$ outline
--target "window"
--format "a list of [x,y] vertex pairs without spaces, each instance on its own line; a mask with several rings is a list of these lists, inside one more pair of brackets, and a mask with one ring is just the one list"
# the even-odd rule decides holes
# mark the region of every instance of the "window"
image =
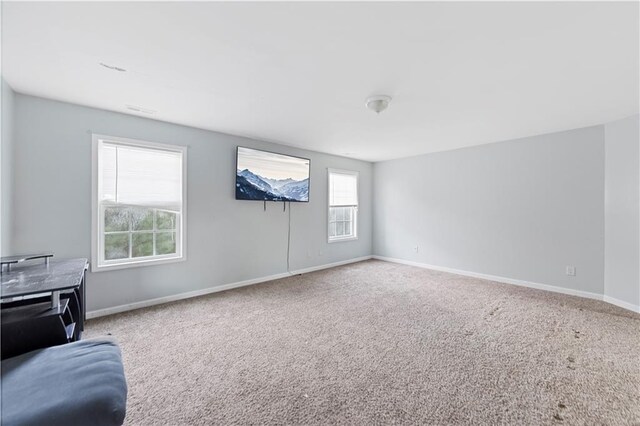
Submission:
[[93,169],[94,176],[92,266],[92,270],[105,270],[185,259],[184,241],[185,229],[186,147],[166,145],[98,135],[93,135],[94,150]]
[[328,173],[329,179],[329,205],[328,236],[329,242],[343,241],[357,239],[358,186],[358,172],[345,171],[329,169]]

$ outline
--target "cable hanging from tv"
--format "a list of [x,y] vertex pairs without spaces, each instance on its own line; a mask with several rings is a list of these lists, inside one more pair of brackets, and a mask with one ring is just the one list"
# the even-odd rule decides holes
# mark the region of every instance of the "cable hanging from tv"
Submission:
[[[287,208],[286,209],[287,203],[287,201],[283,201],[283,212],[286,212]],[[266,210],[267,200],[263,200],[264,204],[263,209],[266,213]],[[290,204],[290,201],[289,202]]]

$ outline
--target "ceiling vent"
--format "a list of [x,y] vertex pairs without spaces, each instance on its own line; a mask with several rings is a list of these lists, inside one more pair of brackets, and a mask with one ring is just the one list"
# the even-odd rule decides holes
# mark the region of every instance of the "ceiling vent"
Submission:
[[100,62],[99,64],[104,67],[108,69],[120,72],[126,72],[126,69],[117,66],[111,65],[110,65]]
[[133,105],[128,105],[127,103],[126,108],[128,109],[135,112],[140,113],[151,115],[156,113],[156,111],[154,110],[149,109]]

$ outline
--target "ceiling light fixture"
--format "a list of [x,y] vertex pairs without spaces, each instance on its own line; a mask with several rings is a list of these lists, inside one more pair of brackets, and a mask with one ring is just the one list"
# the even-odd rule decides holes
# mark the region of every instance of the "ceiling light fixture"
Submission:
[[392,99],[390,96],[384,95],[375,95],[377,96],[372,96],[367,99],[365,104],[367,108],[377,113],[378,114],[386,109]]
[[126,69],[117,66],[109,65],[101,62],[98,64],[108,69],[113,70],[120,72],[126,72]]

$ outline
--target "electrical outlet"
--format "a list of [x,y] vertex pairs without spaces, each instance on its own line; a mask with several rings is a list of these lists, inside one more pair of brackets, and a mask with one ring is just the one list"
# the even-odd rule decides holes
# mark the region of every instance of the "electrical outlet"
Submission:
[[323,256],[324,254],[322,250],[319,250],[318,252],[318,256]]
[[419,246],[417,245],[416,244],[413,248],[414,252],[417,253],[419,252]]
[[312,251],[313,250],[309,249],[307,251],[307,258],[311,258],[312,256]]
[[576,270],[575,266],[571,266],[570,265],[566,266],[566,275],[569,276],[576,276]]

